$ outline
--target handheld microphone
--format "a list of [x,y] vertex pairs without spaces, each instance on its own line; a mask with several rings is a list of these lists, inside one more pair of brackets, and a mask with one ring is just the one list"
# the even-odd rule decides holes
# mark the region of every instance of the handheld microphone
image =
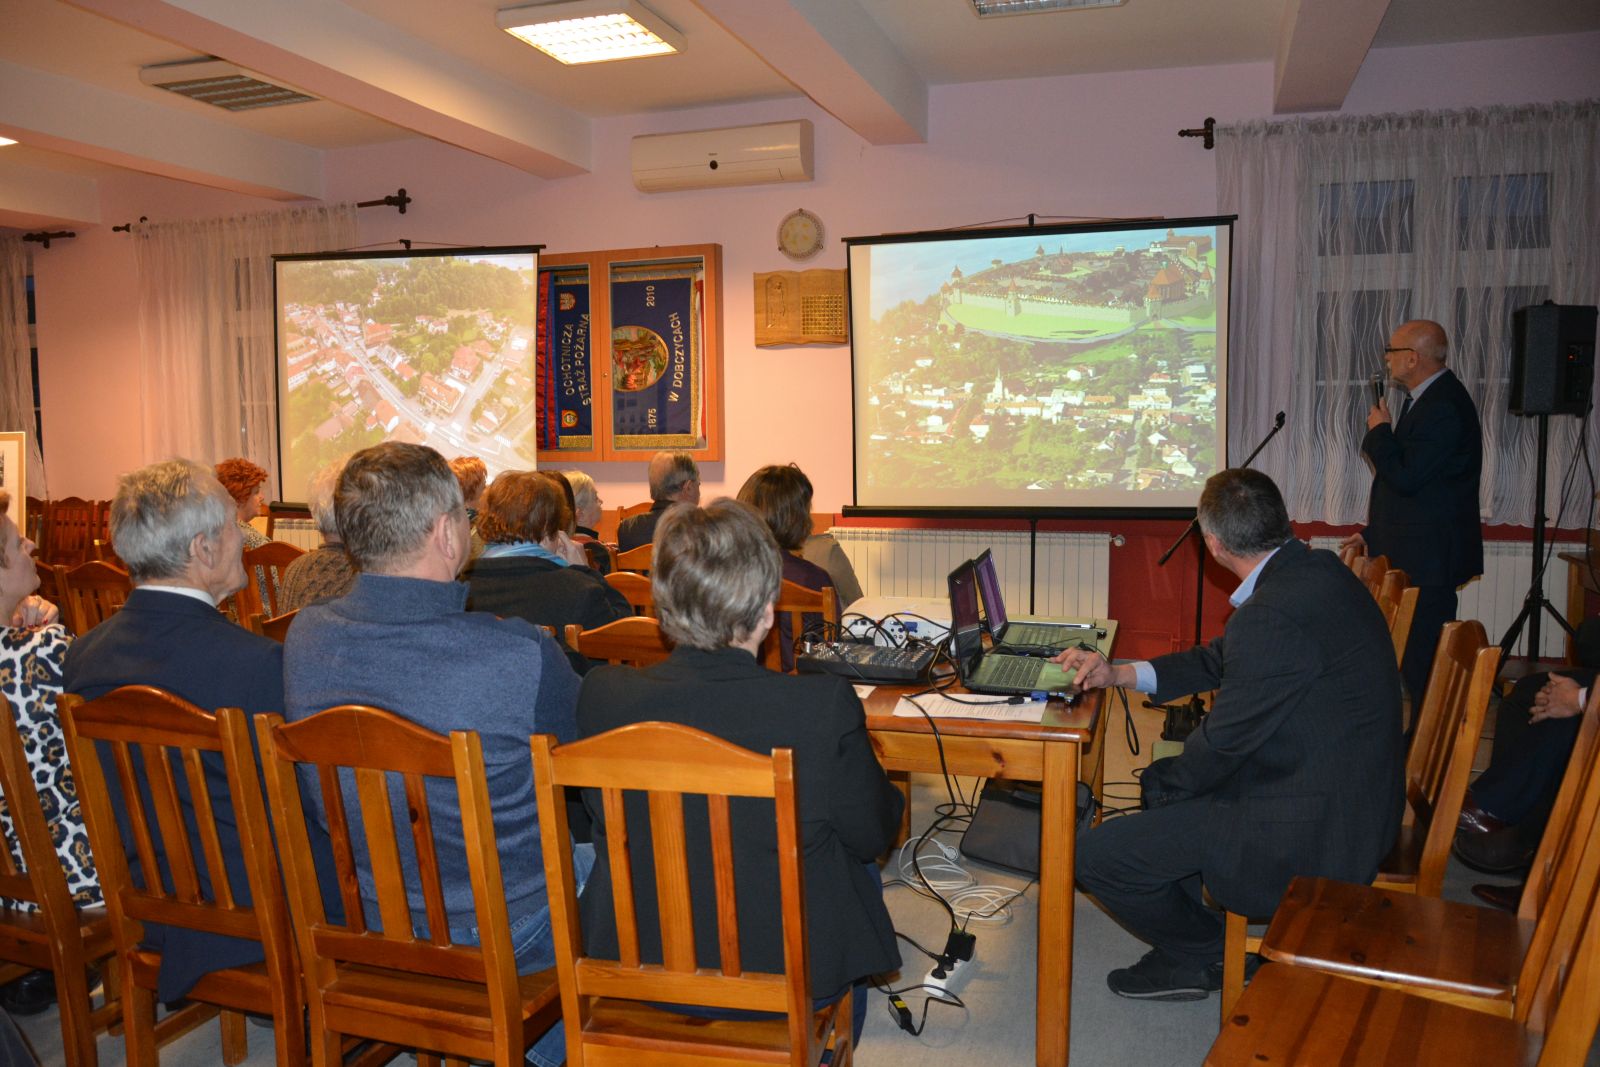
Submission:
[[1371,382],[1375,406],[1383,401],[1385,393],[1385,386],[1384,375],[1381,373],[1375,373],[1372,377]]

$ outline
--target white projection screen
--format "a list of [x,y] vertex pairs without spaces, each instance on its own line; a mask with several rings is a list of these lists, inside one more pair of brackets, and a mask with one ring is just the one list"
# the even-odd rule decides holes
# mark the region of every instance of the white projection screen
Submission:
[[1191,513],[1206,478],[1226,464],[1225,404],[1230,217],[848,238],[854,422],[855,508],[866,512]]
[[324,466],[386,439],[425,443],[449,458],[473,454],[485,460],[491,480],[500,470],[535,468],[537,285],[537,246],[275,256],[275,285],[280,498],[303,502],[313,473]]

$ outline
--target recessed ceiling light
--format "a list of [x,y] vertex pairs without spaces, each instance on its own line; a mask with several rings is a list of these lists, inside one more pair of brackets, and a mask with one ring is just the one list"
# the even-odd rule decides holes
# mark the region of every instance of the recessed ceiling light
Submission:
[[687,42],[680,32],[635,0],[559,0],[527,6],[503,9],[496,14],[498,27],[563,63],[572,65],[683,52]]
[[313,101],[313,97],[292,89],[270,83],[241,68],[220,60],[202,58],[143,66],[140,70],[140,79],[143,83],[231,111],[239,111]]
[[0,146],[13,145],[19,143],[12,139],[0,136]]
[[979,18],[1068,10],[1122,6],[1127,0],[970,0]]

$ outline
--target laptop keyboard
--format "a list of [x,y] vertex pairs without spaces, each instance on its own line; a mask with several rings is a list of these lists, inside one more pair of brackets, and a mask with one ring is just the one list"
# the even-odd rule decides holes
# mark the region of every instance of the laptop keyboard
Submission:
[[1014,623],[1006,628],[1004,640],[1009,645],[1022,646],[1067,644],[1069,639],[1063,627],[1037,624],[1027,624],[1019,625]]
[[1030,687],[1035,683],[1039,675],[1040,661],[1022,657],[1000,656],[986,658],[980,673],[981,684],[988,685]]

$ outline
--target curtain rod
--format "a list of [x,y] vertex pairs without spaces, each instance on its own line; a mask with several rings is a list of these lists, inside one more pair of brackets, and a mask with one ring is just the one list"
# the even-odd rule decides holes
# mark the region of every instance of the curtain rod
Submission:
[[1207,117],[1201,127],[1181,129],[1177,132],[1179,137],[1198,137],[1203,139],[1203,147],[1207,150],[1214,150],[1214,139],[1216,120],[1212,117]]
[[24,233],[21,239],[25,242],[40,243],[44,249],[49,249],[53,240],[76,238],[76,232],[62,230],[60,231],[43,231]]
[[[395,207],[401,215],[406,214],[408,205],[414,202],[414,198],[409,195],[403,186],[394,193],[378,199],[363,201],[355,203],[356,208],[381,207]],[[112,226],[112,232],[132,233],[133,222]],[[147,216],[141,215],[137,222],[141,224],[149,221]]]

